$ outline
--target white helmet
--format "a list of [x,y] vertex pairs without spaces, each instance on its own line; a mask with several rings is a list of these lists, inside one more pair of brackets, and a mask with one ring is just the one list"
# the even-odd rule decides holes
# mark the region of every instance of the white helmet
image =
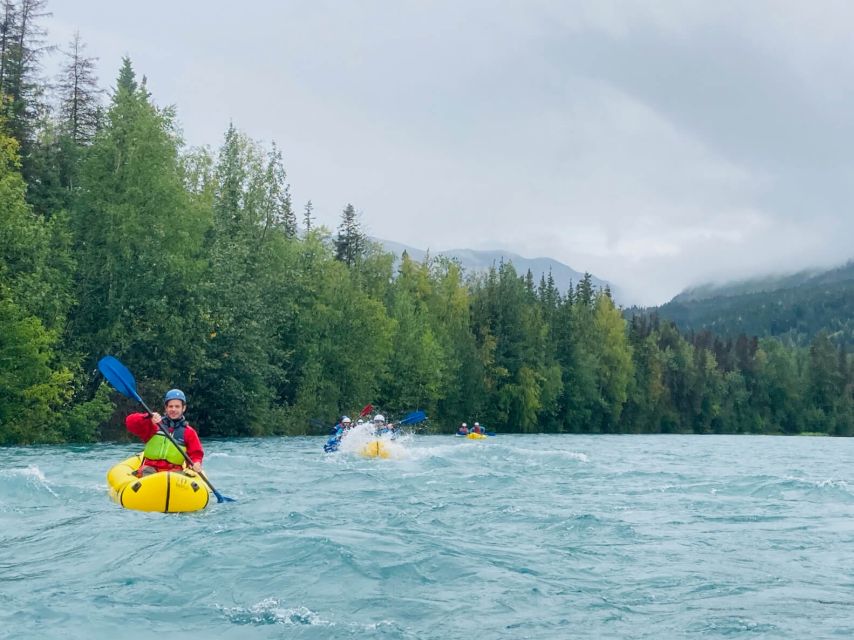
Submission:
[[461,425],[461,427],[467,427],[467,423],[463,422]]
[[383,423],[385,422],[385,418],[382,414],[378,414],[374,417],[373,421],[376,423]]
[[351,419],[347,416],[343,416],[342,421],[341,419],[342,424],[349,424],[351,423]]
[[480,422],[474,422],[474,426],[480,426],[479,423]]
[[359,425],[364,424],[364,420],[360,419],[357,420],[357,425]]

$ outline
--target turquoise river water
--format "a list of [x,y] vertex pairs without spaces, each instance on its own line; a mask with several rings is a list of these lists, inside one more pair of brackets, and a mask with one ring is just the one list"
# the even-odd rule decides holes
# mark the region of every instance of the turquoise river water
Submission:
[[130,445],[0,448],[0,638],[89,640],[125,637],[280,638],[488,639],[493,638],[854,638],[854,440],[806,437],[501,435],[480,442],[445,436],[411,436],[394,445],[392,459],[367,459],[346,451],[324,455],[322,437],[207,441],[206,473],[219,491],[238,502],[212,505],[200,513],[173,515],[126,511],[107,498],[106,469],[137,450]]

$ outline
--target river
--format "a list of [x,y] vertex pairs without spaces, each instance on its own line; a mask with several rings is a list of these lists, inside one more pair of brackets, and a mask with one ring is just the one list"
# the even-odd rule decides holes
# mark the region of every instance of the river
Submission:
[[811,638],[854,637],[854,486],[851,481],[854,440],[812,437],[503,435],[476,442],[450,436],[411,436],[395,444],[390,459],[368,459],[351,452],[323,454],[321,437],[206,441],[205,471],[220,493],[237,499],[191,515],[129,512],[107,499],[105,474],[109,467],[137,450],[130,445],[0,448],[0,638],[52,640],[85,640],[189,634],[198,638],[554,639],[559,638]]

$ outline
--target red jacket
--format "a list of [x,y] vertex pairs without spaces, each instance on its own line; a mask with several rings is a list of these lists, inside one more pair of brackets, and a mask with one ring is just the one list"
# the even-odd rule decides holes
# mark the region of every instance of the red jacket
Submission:
[[[143,442],[147,442],[160,429],[151,421],[149,413],[135,413],[127,416],[126,421],[127,430],[141,438]],[[194,428],[188,425],[184,432],[184,437],[187,456],[195,463],[201,463],[204,455],[204,451],[198,435]],[[142,463],[162,470],[176,470],[181,468],[164,460],[151,460],[145,459]]]

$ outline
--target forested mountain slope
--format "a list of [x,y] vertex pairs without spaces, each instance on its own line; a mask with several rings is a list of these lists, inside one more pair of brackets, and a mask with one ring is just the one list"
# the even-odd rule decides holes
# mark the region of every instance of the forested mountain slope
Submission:
[[747,281],[721,287],[703,287],[686,291],[655,310],[660,317],[672,320],[684,331],[713,330],[717,335],[732,336],[740,334],[778,337],[804,344],[820,331],[825,330],[835,342],[850,344],[854,341],[854,260],[841,267],[823,272],[804,272],[789,276]]

